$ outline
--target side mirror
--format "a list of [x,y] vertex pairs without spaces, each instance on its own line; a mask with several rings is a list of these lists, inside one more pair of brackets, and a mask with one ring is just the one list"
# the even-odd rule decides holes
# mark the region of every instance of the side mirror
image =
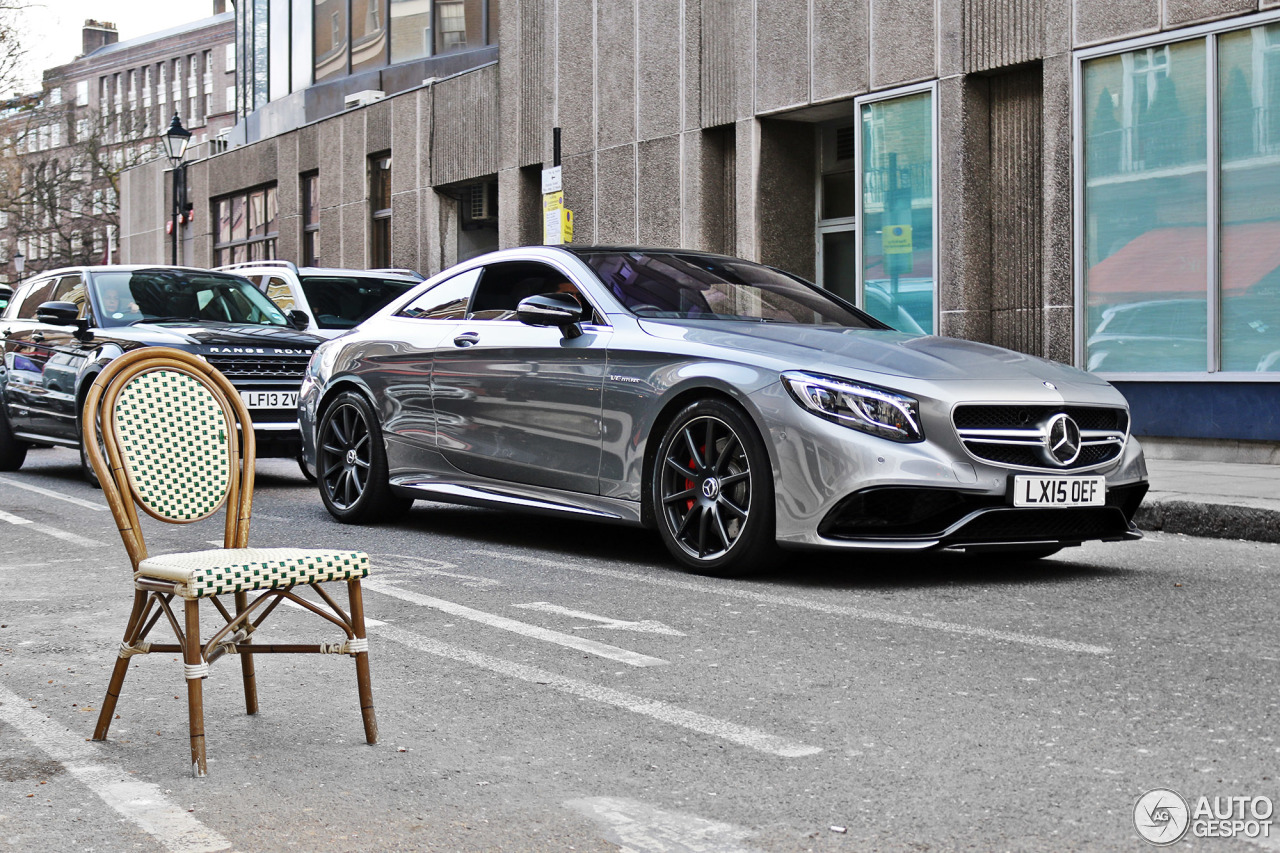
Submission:
[[520,321],[530,326],[551,326],[558,327],[567,339],[580,336],[582,332],[578,325],[582,320],[584,313],[583,307],[572,294],[562,293],[548,293],[528,297],[520,301],[517,307],[517,316]]
[[310,319],[306,312],[298,309],[293,309],[286,312],[286,318],[293,327],[298,330],[304,330],[308,328],[310,324]]
[[36,313],[37,321],[44,324],[56,326],[75,326],[77,337],[86,337],[88,332],[88,320],[79,316],[79,307],[75,303],[64,301],[51,301],[40,304],[37,308]]

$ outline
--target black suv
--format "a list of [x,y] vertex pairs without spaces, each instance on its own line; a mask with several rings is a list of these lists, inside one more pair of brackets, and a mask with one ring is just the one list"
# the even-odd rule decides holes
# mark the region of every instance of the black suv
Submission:
[[[0,470],[18,470],[30,445],[80,446],[80,411],[90,384],[107,363],[125,352],[142,346],[163,345],[198,354],[226,375],[240,393],[253,418],[259,456],[298,457],[300,446],[296,401],[308,359],[322,339],[296,329],[300,318],[288,317],[246,278],[221,272],[166,266],[100,266],[66,268],[43,273],[17,286],[0,319],[4,356],[0,374]],[[81,458],[87,478],[94,480],[82,447]]]

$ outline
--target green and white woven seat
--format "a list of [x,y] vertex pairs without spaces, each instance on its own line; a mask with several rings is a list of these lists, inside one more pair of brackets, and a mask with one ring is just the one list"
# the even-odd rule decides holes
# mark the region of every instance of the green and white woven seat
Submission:
[[201,598],[206,596],[366,577],[370,568],[367,554],[355,551],[288,548],[241,548],[209,550],[147,557],[138,564],[138,576],[178,582],[178,595],[187,598]]

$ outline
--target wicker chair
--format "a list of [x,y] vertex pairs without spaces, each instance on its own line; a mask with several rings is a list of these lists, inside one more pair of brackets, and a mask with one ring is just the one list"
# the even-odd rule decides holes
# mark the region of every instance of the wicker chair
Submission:
[[[372,745],[377,739],[360,579],[368,574],[368,555],[355,551],[248,547],[255,455],[252,422],[236,390],[221,373],[193,354],[167,348],[147,346],[113,360],[92,385],[85,402],[82,440],[115,518],[134,572],[134,603],[93,737],[105,740],[132,655],[182,652],[188,694],[192,771],[199,778],[207,773],[201,685],[213,663],[229,652],[240,659],[247,713],[258,712],[253,656],[266,653],[346,654],[354,657],[366,739]],[[224,548],[150,557],[136,508],[159,521],[184,524],[211,517],[225,505]],[[337,626],[346,636],[336,643],[260,644],[250,638],[286,598]],[[206,640],[201,639],[201,602],[210,603],[221,626]],[[178,643],[149,643],[147,636],[163,617],[173,629]],[[321,584],[330,581],[346,581],[349,601],[348,614]],[[310,585],[324,606],[294,593],[297,585]],[[183,600],[183,620],[176,614],[175,598]],[[232,597],[233,613],[219,596]]]

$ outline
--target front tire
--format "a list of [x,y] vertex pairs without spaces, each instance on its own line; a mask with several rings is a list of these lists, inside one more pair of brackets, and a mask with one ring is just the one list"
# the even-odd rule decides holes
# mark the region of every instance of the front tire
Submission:
[[7,415],[4,411],[3,403],[0,403],[0,471],[10,472],[19,470],[24,462],[29,446],[26,442],[19,441],[13,435]]
[[386,455],[379,423],[372,407],[364,396],[348,390],[335,398],[325,410],[319,422],[316,453],[317,478],[322,501],[332,516],[343,523],[362,524],[378,519],[395,518],[407,511],[414,501],[393,494],[390,488]]
[[651,498],[659,532],[669,551],[682,565],[698,573],[723,576],[751,574],[777,562],[780,556],[776,543],[773,478],[768,454],[752,422],[738,408],[717,399],[704,399],[681,410],[664,433],[651,475]]

